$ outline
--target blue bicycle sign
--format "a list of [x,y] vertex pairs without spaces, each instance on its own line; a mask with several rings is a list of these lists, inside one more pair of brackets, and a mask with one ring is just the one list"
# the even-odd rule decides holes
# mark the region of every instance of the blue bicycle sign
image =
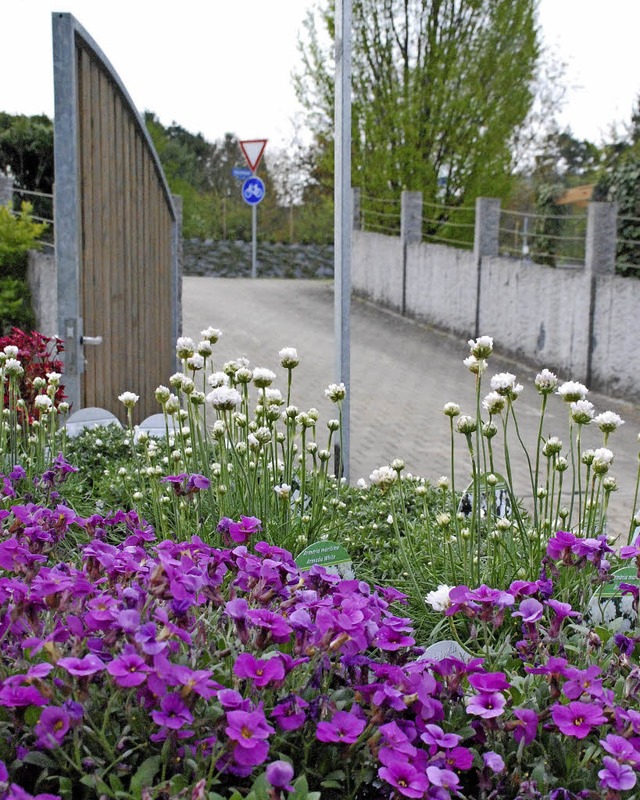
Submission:
[[244,181],[242,188],[242,197],[245,202],[250,205],[256,205],[262,201],[265,195],[265,187],[263,182],[259,177],[254,176]]

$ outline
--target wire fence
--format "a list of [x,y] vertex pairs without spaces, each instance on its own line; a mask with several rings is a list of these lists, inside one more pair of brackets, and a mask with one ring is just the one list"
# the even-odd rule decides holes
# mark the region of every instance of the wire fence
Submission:
[[499,251],[501,255],[515,257],[550,266],[578,266],[585,264],[587,213],[575,214],[542,215],[533,213],[503,210],[500,215],[499,232]]
[[42,235],[41,240],[42,244],[47,248],[53,249],[54,245],[54,219],[53,194],[27,190],[13,186],[13,213],[17,215],[20,211],[23,203],[28,203],[32,207],[31,216],[33,221],[44,224],[47,226]]

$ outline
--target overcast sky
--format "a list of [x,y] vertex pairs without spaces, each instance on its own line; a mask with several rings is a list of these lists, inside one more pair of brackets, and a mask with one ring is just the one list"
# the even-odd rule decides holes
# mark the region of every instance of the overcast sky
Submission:
[[[140,112],[152,109],[166,126],[174,121],[193,133],[200,132],[210,141],[230,130],[242,139],[267,138],[273,146],[288,141],[297,107],[290,76],[299,63],[296,42],[306,11],[314,0],[110,0],[104,3],[97,0],[0,0],[0,110],[13,114],[53,114],[53,82],[51,60],[51,11],[72,12],[112,63]],[[540,0],[539,18],[544,38],[566,64],[567,102],[560,122],[571,127],[575,136],[599,143],[614,123],[628,122],[635,97],[640,93],[637,38],[640,27],[640,0]]]

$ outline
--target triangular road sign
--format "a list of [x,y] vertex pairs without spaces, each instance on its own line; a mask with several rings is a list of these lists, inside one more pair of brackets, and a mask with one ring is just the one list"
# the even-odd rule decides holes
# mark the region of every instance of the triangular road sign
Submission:
[[256,140],[248,140],[240,141],[239,143],[245,158],[252,172],[255,172],[261,160],[267,141],[266,139],[260,139]]

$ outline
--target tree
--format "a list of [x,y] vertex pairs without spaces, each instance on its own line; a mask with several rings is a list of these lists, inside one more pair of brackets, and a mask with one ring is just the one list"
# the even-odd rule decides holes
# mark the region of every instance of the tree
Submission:
[[[353,153],[353,183],[369,195],[397,197],[402,189],[423,191],[426,201],[457,206],[472,202],[479,193],[505,197],[510,185],[513,133],[522,125],[533,100],[532,88],[538,52],[533,0],[353,0],[353,77],[352,81]],[[331,159],[333,104],[333,61],[331,53],[334,25],[332,2],[327,0],[324,6],[306,19],[306,38],[301,44],[303,66],[296,82],[298,97],[308,113],[308,122],[326,159]]]
[[54,168],[54,154],[53,121],[44,115],[27,117],[23,115],[13,116],[0,111],[0,171],[9,167],[18,188],[51,194],[53,190]]

